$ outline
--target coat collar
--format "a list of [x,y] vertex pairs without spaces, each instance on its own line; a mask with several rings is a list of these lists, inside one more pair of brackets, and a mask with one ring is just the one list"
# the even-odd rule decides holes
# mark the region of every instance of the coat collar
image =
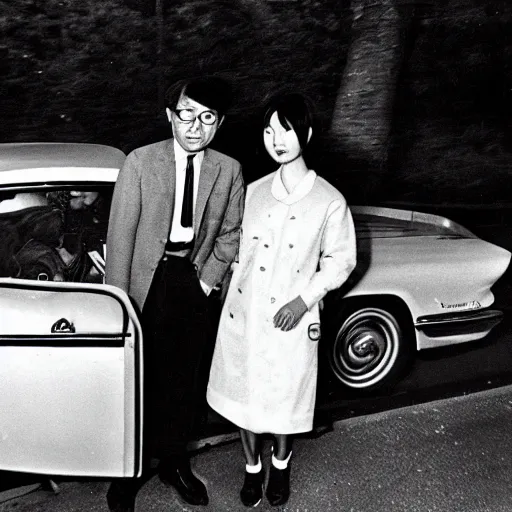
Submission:
[[310,169],[302,179],[289,194],[282,181],[281,170],[280,168],[274,176],[271,187],[271,192],[275,199],[287,205],[290,205],[304,198],[312,189],[316,178],[316,173]]

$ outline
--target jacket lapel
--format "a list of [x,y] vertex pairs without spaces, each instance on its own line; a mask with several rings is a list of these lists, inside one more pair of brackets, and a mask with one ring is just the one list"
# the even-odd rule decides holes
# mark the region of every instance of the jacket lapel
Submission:
[[160,191],[168,191],[168,195],[155,194],[155,197],[161,197],[170,198],[170,200],[166,200],[158,207],[163,221],[168,224],[168,232],[170,229],[171,215],[174,210],[176,179],[176,170],[174,150],[173,139],[169,139],[164,146],[162,151],[159,156],[157,166],[158,171],[157,173],[158,187]]
[[200,174],[197,198],[196,199],[195,217],[194,224],[194,230],[197,237],[201,223],[205,207],[215,182],[220,171],[218,163],[213,161],[211,157],[211,152],[206,148],[203,160]]

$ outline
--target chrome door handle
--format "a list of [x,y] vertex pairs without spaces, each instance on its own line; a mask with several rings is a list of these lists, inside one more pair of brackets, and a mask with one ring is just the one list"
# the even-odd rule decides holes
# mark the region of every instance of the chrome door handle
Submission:
[[75,328],[73,323],[64,318],[61,318],[54,323],[51,328],[51,333],[75,333]]

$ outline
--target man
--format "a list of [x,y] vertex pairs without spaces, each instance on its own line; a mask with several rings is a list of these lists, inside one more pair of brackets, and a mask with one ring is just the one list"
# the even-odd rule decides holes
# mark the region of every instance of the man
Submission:
[[[211,77],[181,83],[168,91],[166,112],[174,138],[139,148],[129,154],[120,172],[113,196],[107,239],[106,282],[127,291],[141,311],[144,336],[145,395],[145,454],[159,459],[159,476],[163,482],[174,487],[186,502],[195,505],[207,505],[208,499],[206,487],[191,471],[186,449],[205,395],[204,354],[210,354],[214,338],[209,327],[207,295],[221,283],[237,252],[244,199],[244,187],[240,164],[231,158],[208,148],[222,122],[232,95],[228,84],[219,78]],[[137,483],[118,483],[110,486],[107,498],[110,510],[133,511]]]

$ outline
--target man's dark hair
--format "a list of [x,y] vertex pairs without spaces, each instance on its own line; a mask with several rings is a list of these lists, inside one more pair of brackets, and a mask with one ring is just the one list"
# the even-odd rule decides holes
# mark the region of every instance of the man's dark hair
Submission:
[[264,110],[264,128],[268,127],[272,116],[276,111],[281,125],[286,129],[293,129],[297,135],[298,140],[301,148],[304,149],[308,143],[309,129],[313,127],[313,115],[311,106],[309,100],[300,93],[286,92],[280,93],[272,97],[268,102]]
[[206,76],[204,77],[186,80],[181,80],[173,84],[167,89],[165,97],[166,106],[171,110],[175,110],[180,97],[182,93],[197,102],[217,112],[220,118],[224,116],[230,106],[232,99],[232,89],[230,84],[225,80],[217,76]]

